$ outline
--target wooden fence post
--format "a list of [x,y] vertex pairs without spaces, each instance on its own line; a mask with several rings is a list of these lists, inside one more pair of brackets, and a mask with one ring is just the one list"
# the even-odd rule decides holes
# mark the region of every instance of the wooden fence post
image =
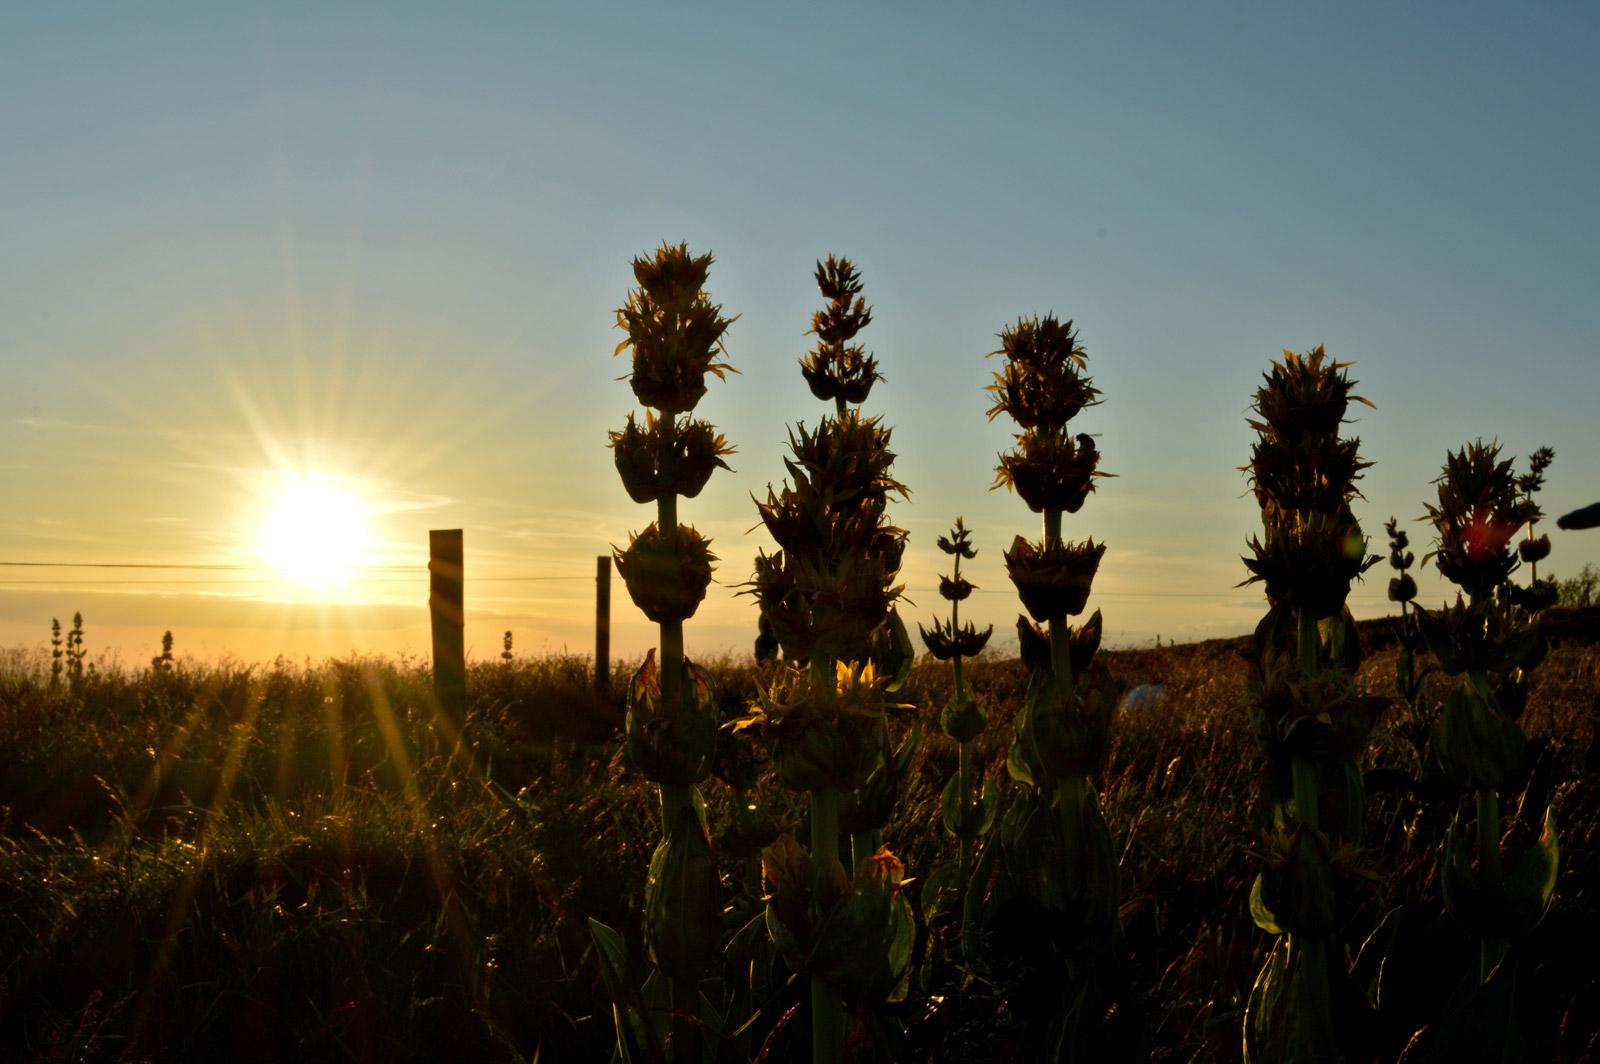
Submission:
[[610,686],[609,666],[610,650],[610,582],[613,558],[607,554],[597,556],[596,573],[596,583],[595,682],[596,688],[602,692],[608,691]]
[[433,664],[433,689],[442,711],[459,727],[465,716],[464,590],[463,531],[459,530],[430,530],[430,589],[429,602],[432,632]]

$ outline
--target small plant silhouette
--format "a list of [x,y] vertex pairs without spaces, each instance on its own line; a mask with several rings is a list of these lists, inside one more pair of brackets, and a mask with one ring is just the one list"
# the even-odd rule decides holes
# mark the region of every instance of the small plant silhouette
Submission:
[[168,630],[163,634],[160,653],[151,659],[151,668],[154,673],[161,676],[170,675],[174,668],[174,661],[173,652],[174,640],[172,632]]

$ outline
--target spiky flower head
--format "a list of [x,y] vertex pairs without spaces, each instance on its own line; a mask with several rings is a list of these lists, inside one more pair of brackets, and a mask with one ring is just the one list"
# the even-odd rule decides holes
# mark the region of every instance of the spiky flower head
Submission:
[[1005,358],[1005,365],[994,374],[994,382],[986,389],[995,395],[989,419],[1006,412],[1023,430],[1039,429],[1049,432],[1061,429],[1083,408],[1096,402],[1099,394],[1086,372],[1087,354],[1078,341],[1072,321],[1060,322],[1052,315],[1022,318],[1000,333],[1001,348],[991,353]]
[[1344,608],[1351,582],[1380,560],[1378,555],[1366,555],[1366,538],[1349,510],[1325,527],[1301,523],[1284,514],[1262,515],[1266,529],[1264,537],[1254,537],[1248,542],[1254,556],[1242,559],[1251,575],[1238,586],[1264,581],[1268,600],[1309,612],[1318,619],[1335,615]]
[[669,417],[658,418],[648,411],[641,426],[630,413],[623,431],[609,433],[616,467],[629,495],[636,503],[647,504],[669,494],[692,498],[698,495],[716,468],[729,469],[723,457],[735,452],[713,426],[689,417],[679,422]]
[[1502,459],[1499,443],[1479,440],[1447,455],[1443,471],[1437,479],[1437,504],[1426,504],[1427,518],[1434,526],[1438,539],[1431,557],[1442,575],[1462,588],[1473,601],[1483,600],[1508,579],[1519,563],[1510,545],[1517,531],[1537,511],[1533,503],[1519,492],[1511,459]]
[[1030,615],[1038,622],[1059,621],[1068,616],[1077,616],[1085,609],[1093,580],[1106,547],[1090,539],[1080,543],[1062,543],[1045,546],[1034,544],[1018,535],[1004,555],[1008,573]]
[[616,348],[616,353],[632,349],[632,371],[629,378],[634,393],[642,404],[668,414],[691,411],[705,393],[707,372],[721,379],[732,366],[715,358],[723,353],[722,336],[733,320],[722,316],[720,306],[711,303],[703,289],[713,257],[710,253],[692,257],[683,243],[676,246],[662,244],[651,258],[635,258],[632,268],[640,287],[630,292],[626,303],[617,312],[617,323],[628,335]]
[[1354,484],[1370,463],[1359,460],[1359,439],[1338,437],[1350,402],[1372,403],[1352,392],[1355,383],[1346,372],[1350,363],[1334,361],[1321,346],[1303,356],[1285,349],[1282,360],[1274,362],[1257,391],[1252,409],[1257,416],[1248,422],[1259,434],[1246,470],[1262,511],[1337,513],[1359,494]]
[[949,660],[954,657],[975,657],[983,651],[993,632],[992,624],[980,633],[972,622],[964,622],[958,626],[953,620],[936,621],[931,630],[918,624],[919,633],[929,652],[938,660]]
[[866,400],[874,383],[882,378],[878,372],[876,360],[861,345],[849,343],[871,320],[871,308],[859,296],[863,285],[852,261],[830,255],[825,262],[817,262],[815,277],[820,290],[830,304],[814,314],[809,334],[818,336],[818,344],[801,358],[802,373],[813,394],[820,400],[860,404]]
[[1265,437],[1291,444],[1330,438],[1337,435],[1351,401],[1372,407],[1371,402],[1353,393],[1354,383],[1345,371],[1351,363],[1335,361],[1328,356],[1323,345],[1301,355],[1286,349],[1280,361],[1275,361],[1264,377],[1265,383],[1259,388],[1252,408],[1260,419],[1249,424]]
[[1530,497],[1544,488],[1544,475],[1553,461],[1555,454],[1553,448],[1543,446],[1536,449],[1529,457],[1529,471],[1517,477],[1517,488],[1523,494]]
[[1249,423],[1259,434],[1245,468],[1261,510],[1264,534],[1249,541],[1253,557],[1243,559],[1251,574],[1241,585],[1264,581],[1268,599],[1323,619],[1344,609],[1351,582],[1380,559],[1367,553],[1367,540],[1350,507],[1362,472],[1370,465],[1359,458],[1359,439],[1338,436],[1351,402],[1371,403],[1353,393],[1354,383],[1346,371],[1350,363],[1334,361],[1321,346],[1303,355],[1286,350],[1281,360],[1273,362],[1256,394]]
[[895,583],[904,553],[906,532],[883,521],[890,496],[909,494],[889,473],[895,456],[888,446],[891,432],[875,418],[863,418],[854,410],[823,419],[813,431],[800,424],[789,434],[792,457],[784,461],[792,481],[757,504],[761,520],[781,550],[772,555],[759,554],[750,589],[789,660],[805,659],[815,652],[846,659],[858,656],[866,640],[885,622],[902,588]]
[[709,549],[709,541],[692,527],[681,525],[664,532],[653,522],[643,532],[633,536],[627,549],[613,552],[616,564],[633,601],[648,618],[658,624],[684,620],[693,615],[702,600],[711,578],[712,563],[716,558]]
[[788,670],[777,674],[771,684],[759,691],[757,704],[734,726],[737,731],[758,728],[772,752],[774,769],[783,785],[796,790],[815,790],[826,786],[849,792],[864,784],[881,754],[883,714],[910,708],[889,698],[886,680],[878,676],[872,664],[837,662],[833,684],[816,684],[804,670]]
[[969,560],[974,559],[977,552],[970,542],[971,532],[965,527],[963,517],[958,517],[948,536],[939,536],[936,541],[937,546],[943,553]]
[[1091,491],[1095,491],[1095,478],[1112,475],[1098,471],[1099,454],[1092,437],[1086,434],[1070,435],[1064,432],[1031,431],[1017,436],[1018,448],[1001,455],[994,486],[1004,486],[1015,491],[1034,512],[1041,513],[1051,510],[1077,513]]

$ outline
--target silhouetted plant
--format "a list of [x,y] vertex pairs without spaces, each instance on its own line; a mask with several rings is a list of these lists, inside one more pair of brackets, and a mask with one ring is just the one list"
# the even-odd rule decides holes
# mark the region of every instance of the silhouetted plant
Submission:
[[[931,937],[947,915],[957,911],[971,872],[973,848],[989,834],[998,805],[998,788],[973,765],[973,746],[987,724],[988,714],[967,683],[962,662],[981,653],[992,635],[992,625],[979,633],[971,622],[960,622],[960,605],[977,587],[961,575],[961,562],[977,556],[962,518],[958,517],[948,536],[938,537],[938,548],[953,558],[953,574],[940,577],[940,596],[950,603],[950,618],[936,621],[931,630],[919,625],[920,636],[932,657],[953,664],[953,691],[940,713],[940,728],[958,744],[957,771],[948,779],[941,793],[941,820],[954,842],[954,856],[937,867],[924,879],[921,890],[922,913]],[[935,969],[927,968],[922,977],[930,981]]]
[[909,966],[915,929],[909,904],[901,894],[902,865],[880,842],[881,828],[891,811],[917,732],[892,749],[885,722],[894,691],[911,667],[910,640],[894,609],[906,532],[887,523],[887,502],[907,489],[891,476],[890,429],[850,407],[865,400],[877,379],[876,362],[854,338],[871,319],[853,263],[830,256],[814,273],[827,305],[812,318],[817,345],[800,360],[811,393],[836,407],[810,431],[802,423],[790,431],[789,482],[757,506],[778,551],[758,554],[750,587],[771,637],[781,646],[786,663],[739,728],[759,727],[772,754],[775,772],[782,785],[810,796],[810,850],[785,835],[762,855],[768,928],[789,966],[809,979],[814,1061],[840,1061],[845,1047],[845,1000],[865,1010],[896,993]]
[[987,938],[989,957],[1024,970],[1024,984],[1011,989],[1047,1017],[1043,1041],[1036,1051],[1044,1059],[1131,1059],[1145,1055],[1147,1039],[1138,998],[1131,987],[1119,914],[1120,884],[1117,850],[1092,778],[1104,763],[1119,690],[1096,657],[1101,637],[1100,612],[1076,628],[1067,620],[1084,612],[1105,546],[1092,540],[1068,542],[1062,534],[1062,514],[1078,512],[1102,474],[1094,438],[1069,428],[1077,414],[1100,399],[1072,324],[1050,315],[1021,319],[1000,333],[1002,368],[993,375],[991,418],[1006,413],[1021,429],[1014,449],[1000,455],[995,485],[1013,489],[1043,520],[1043,537],[1036,543],[1018,535],[1003,557],[1028,616],[1018,618],[1021,657],[1031,676],[1007,761],[1008,773],[1022,786],[980,859],[968,889],[966,939]]
[[1529,456],[1529,471],[1517,477],[1517,488],[1527,514],[1527,534],[1518,546],[1519,559],[1529,565],[1530,577],[1528,586],[1514,593],[1519,605],[1536,612],[1555,604],[1559,598],[1559,589],[1553,580],[1539,581],[1537,563],[1549,556],[1551,545],[1547,535],[1536,535],[1536,524],[1545,517],[1534,496],[1544,485],[1544,475],[1556,455],[1551,447],[1539,447]]
[[1256,393],[1251,424],[1259,435],[1246,470],[1262,513],[1263,535],[1251,539],[1247,583],[1264,582],[1269,608],[1252,641],[1247,706],[1265,768],[1254,823],[1261,864],[1249,901],[1256,925],[1278,938],[1255,982],[1245,1013],[1244,1050],[1248,1062],[1364,1061],[1371,1058],[1372,1016],[1364,991],[1346,969],[1341,931],[1353,884],[1368,875],[1360,851],[1365,800],[1359,757],[1384,700],[1360,695],[1353,678],[1360,659],[1359,636],[1346,602],[1352,580],[1378,561],[1350,507],[1362,469],[1358,440],[1338,435],[1350,402],[1362,402],[1345,370],[1320,347],[1304,356],[1286,350]]
[[970,533],[959,516],[948,537],[938,537],[938,549],[953,557],[953,573],[947,577],[941,576],[939,594],[950,603],[950,618],[936,623],[931,631],[919,625],[919,633],[929,652],[938,660],[950,660],[954,677],[953,694],[941,711],[940,728],[958,744],[958,769],[944,788],[941,799],[942,818],[947,831],[964,844],[985,835],[994,817],[997,795],[986,783],[979,794],[974,792],[976,781],[972,761],[972,746],[987,724],[987,713],[966,682],[961,661],[981,654],[992,634],[992,625],[979,633],[970,621],[963,624],[959,619],[960,604],[977,588],[961,575],[961,561],[975,559],[977,551],[970,543]]
[[72,627],[66,636],[65,654],[66,672],[70,689],[76,694],[80,689],[86,673],[86,655],[84,623],[81,612],[75,612],[72,619]]
[[[721,379],[731,367],[717,360],[730,322],[703,290],[713,256],[692,256],[685,245],[662,245],[651,257],[632,260],[637,287],[617,314],[617,324],[628,334],[615,351],[632,350],[630,384],[637,399],[651,409],[640,423],[631,413],[623,430],[609,434],[616,467],[632,500],[657,505],[657,519],[614,556],[633,602],[659,627],[660,660],[653,647],[628,686],[625,747],[628,764],[659,786],[663,837],[652,858],[646,887],[643,925],[648,955],[668,984],[671,1018],[665,1051],[674,1062],[700,1061],[703,1017],[699,981],[719,946],[721,906],[704,805],[696,785],[709,774],[716,741],[716,701],[707,676],[683,656],[683,622],[695,613],[710,583],[713,557],[706,537],[678,521],[677,498],[696,496],[732,450],[711,425],[692,416],[710,373]],[[642,1015],[623,997],[616,997],[620,1050],[640,1053],[658,1037],[660,1015]],[[627,982],[614,968],[621,944],[613,930],[591,922],[610,980]]]
[[1415,760],[1412,769],[1419,769],[1424,761],[1431,721],[1426,679],[1436,668],[1430,663],[1424,663],[1419,670],[1417,658],[1419,653],[1426,654],[1426,647],[1413,606],[1418,590],[1416,582],[1409,572],[1417,560],[1409,548],[1409,537],[1398,525],[1397,519],[1392,516],[1385,525],[1390,547],[1389,562],[1396,575],[1389,580],[1387,599],[1400,605],[1400,618],[1393,626],[1398,647],[1395,669],[1394,691],[1405,707],[1404,716],[1394,729],[1409,745]]
[[151,659],[151,670],[159,676],[172,674],[174,666],[173,648],[174,642],[172,632],[168,630],[163,634],[160,653]]
[[[1457,679],[1432,734],[1432,756],[1445,779],[1474,794],[1478,860],[1474,866],[1463,815],[1453,818],[1441,851],[1440,874],[1446,907],[1455,920],[1479,941],[1478,963],[1455,990],[1437,1027],[1440,1060],[1523,1060],[1529,1040],[1517,998],[1518,942],[1542,920],[1554,892],[1560,858],[1552,807],[1546,807],[1538,840],[1509,868],[1501,846],[1506,827],[1501,792],[1514,785],[1523,767],[1525,737],[1518,720],[1526,706],[1530,674],[1548,652],[1538,616],[1547,600],[1510,581],[1520,562],[1511,545],[1519,529],[1536,521],[1539,512],[1532,498],[1553,455],[1547,448],[1536,452],[1532,473],[1518,479],[1497,445],[1479,441],[1449,454],[1437,485],[1437,503],[1426,507],[1438,538],[1430,559],[1461,590],[1453,606],[1418,613],[1422,628],[1441,672]],[[1544,557],[1544,548],[1536,546],[1523,557]]]
[[64,668],[64,643],[61,624],[58,618],[52,618],[51,627],[51,675],[50,686],[53,690],[59,687]]

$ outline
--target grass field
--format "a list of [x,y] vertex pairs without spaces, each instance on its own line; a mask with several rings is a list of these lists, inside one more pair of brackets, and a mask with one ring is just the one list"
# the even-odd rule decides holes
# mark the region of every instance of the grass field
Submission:
[[[171,674],[106,672],[52,690],[45,663],[15,655],[0,668],[0,1054],[6,1060],[607,1060],[613,1023],[586,924],[591,916],[621,930],[636,947],[645,870],[658,830],[655,792],[622,766],[618,743],[622,678],[604,698],[591,691],[586,660],[550,659],[473,667],[466,724],[459,732],[430,710],[427,668],[417,661],[347,660],[320,665],[177,667]],[[1106,653],[1120,682],[1166,684],[1162,700],[1123,713],[1101,784],[1107,817],[1121,846],[1123,922],[1162,1060],[1238,1060],[1242,1006],[1270,939],[1250,922],[1249,811],[1257,781],[1237,643],[1224,642]],[[1539,740],[1509,807],[1557,804],[1563,863],[1554,908],[1525,946],[1537,1040],[1532,1059],[1582,1061],[1600,1058],[1600,977],[1585,944],[1600,937],[1600,768],[1590,747],[1600,685],[1600,647],[1570,638],[1539,669],[1523,725]],[[1449,807],[1401,788],[1393,771],[1417,768],[1416,732],[1392,708],[1369,747],[1368,845],[1376,876],[1348,919],[1349,941],[1360,942],[1395,906],[1408,906],[1407,931],[1428,963],[1400,984],[1423,1015],[1468,965],[1471,946],[1443,914],[1434,862]],[[1002,1060],[1036,1016],[998,985],[968,982],[946,965],[887,1011],[902,1033],[895,1054],[903,1060]],[[955,766],[955,745],[927,726],[887,841],[913,876],[937,863],[950,844],[939,826],[939,789]],[[993,711],[979,759],[1000,772],[1026,675],[1016,661],[978,660],[969,677]],[[779,1022],[800,985],[779,991],[754,1028],[771,1061],[804,1059],[804,1024]],[[721,852],[733,927],[760,908],[752,858],[727,839]],[[910,698],[930,720],[948,693],[949,671],[930,664],[913,673]],[[711,663],[729,711],[739,708],[758,679],[752,664]],[[777,826],[800,832],[803,812],[785,790],[762,788],[762,807]],[[1389,691],[1394,650],[1369,653],[1359,678],[1368,691]],[[729,824],[727,787],[707,783],[714,825]],[[948,929],[934,928],[924,955],[935,956]],[[1396,1055],[1410,1032],[1387,1032]]]

